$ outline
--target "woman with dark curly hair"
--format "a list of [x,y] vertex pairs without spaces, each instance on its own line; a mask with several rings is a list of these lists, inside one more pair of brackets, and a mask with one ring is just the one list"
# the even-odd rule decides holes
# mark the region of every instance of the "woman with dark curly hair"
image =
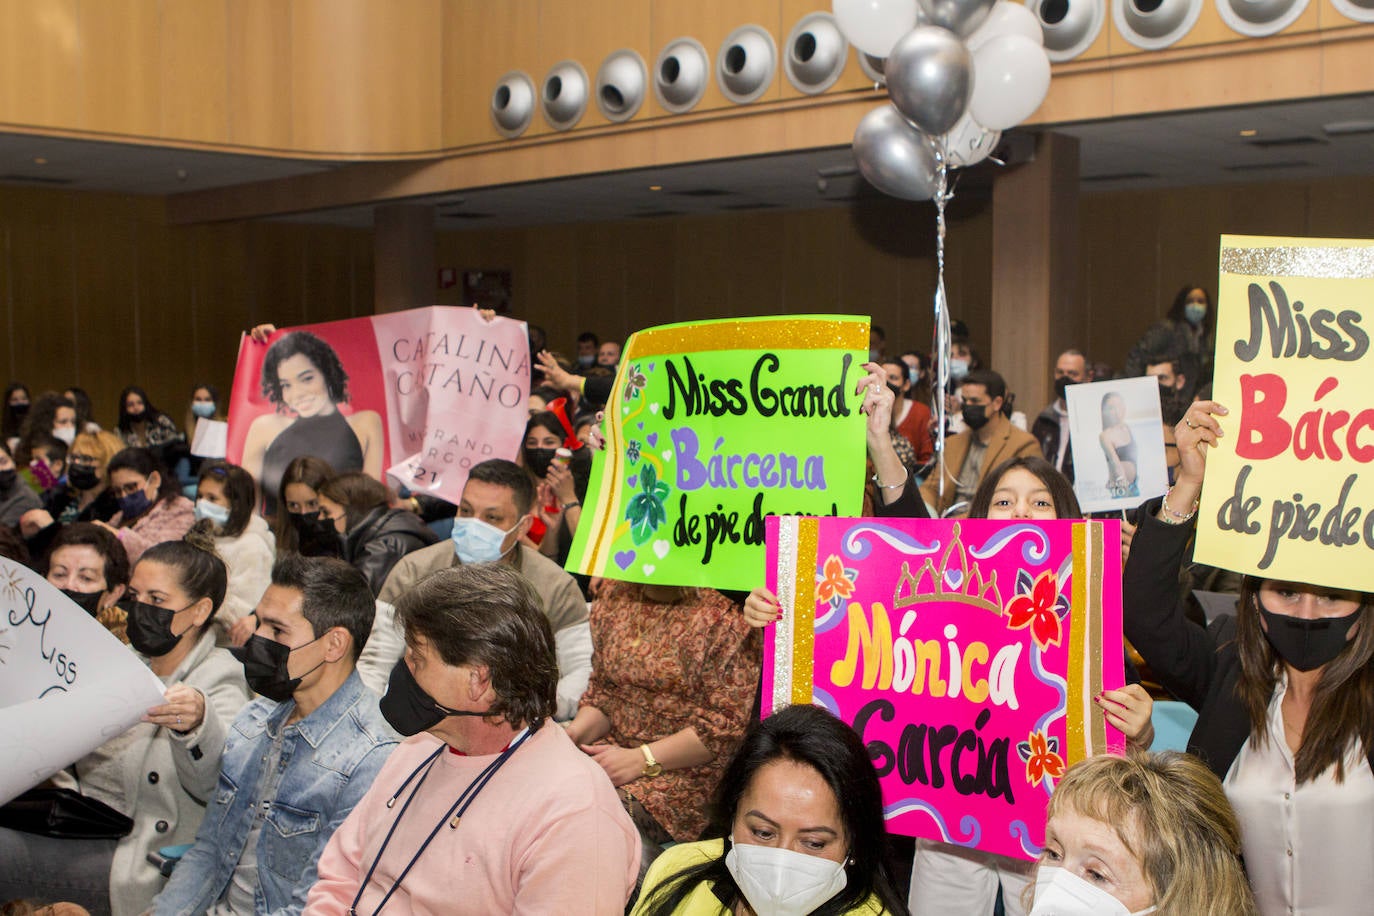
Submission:
[[380,480],[384,443],[381,415],[371,409],[343,415],[338,406],[349,402],[348,376],[332,346],[309,332],[295,331],[282,336],[269,347],[262,366],[261,385],[262,395],[277,408],[274,413],[257,417],[249,427],[241,465],[255,477],[271,512],[275,510],[275,499],[284,471],[293,459],[302,455],[318,456],[339,472],[360,471]]
[[122,391],[119,398],[119,409],[117,432],[128,448],[148,448],[160,462],[172,466],[185,448],[185,436],[170,417],[155,407],[141,387],[129,386]]

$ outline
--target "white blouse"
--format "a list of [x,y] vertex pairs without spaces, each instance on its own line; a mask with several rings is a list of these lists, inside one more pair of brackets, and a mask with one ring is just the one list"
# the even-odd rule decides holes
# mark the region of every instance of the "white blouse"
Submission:
[[1374,912],[1374,776],[1362,746],[1353,741],[1344,761],[1344,782],[1335,781],[1335,767],[1299,787],[1296,783],[1293,757],[1286,740],[1280,704],[1286,691],[1286,678],[1281,676],[1268,709],[1268,739],[1259,744],[1253,735],[1242,748],[1224,780],[1224,789],[1239,819],[1247,875],[1262,916],[1343,916]]

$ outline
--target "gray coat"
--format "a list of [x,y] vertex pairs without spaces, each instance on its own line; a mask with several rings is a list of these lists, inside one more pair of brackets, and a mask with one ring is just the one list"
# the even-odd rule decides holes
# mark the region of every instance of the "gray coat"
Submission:
[[[166,881],[147,859],[147,854],[166,846],[192,843],[217,782],[228,726],[250,698],[242,667],[225,649],[216,649],[214,632],[209,628],[171,677],[163,679],[168,686],[183,683],[199,690],[206,699],[205,720],[196,730],[184,735],[142,722],[112,742],[122,745],[117,757],[111,758],[106,745],[74,764],[84,783],[92,768],[101,767],[105,781],[114,777],[123,788],[118,798],[83,785],[82,790],[134,818],[134,829],[116,847],[109,883],[113,916],[132,916],[146,912]],[[67,770],[58,776],[58,783],[77,788]]]

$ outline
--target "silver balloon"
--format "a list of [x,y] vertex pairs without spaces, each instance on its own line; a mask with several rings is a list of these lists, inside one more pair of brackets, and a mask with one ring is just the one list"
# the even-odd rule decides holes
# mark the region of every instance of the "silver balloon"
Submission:
[[961,36],[966,37],[979,27],[991,12],[996,0],[919,0],[919,6],[926,22],[951,30]]
[[900,39],[887,59],[884,68],[889,95],[896,108],[919,128],[932,136],[944,134],[952,128],[964,114],[973,91],[973,58],[962,40],[948,29],[929,25],[916,27]]
[[866,114],[856,129],[853,142],[853,152],[861,173],[877,189],[891,196],[909,200],[928,200],[935,191],[937,162],[932,140],[909,122],[892,105],[884,105]]

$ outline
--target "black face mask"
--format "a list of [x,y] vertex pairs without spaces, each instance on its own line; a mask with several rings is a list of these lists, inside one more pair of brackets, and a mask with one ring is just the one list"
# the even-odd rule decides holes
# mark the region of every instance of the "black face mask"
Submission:
[[530,449],[526,448],[523,453],[526,466],[536,477],[543,478],[547,473],[556,455],[556,449],[546,448]]
[[887,387],[892,393],[895,400],[902,398],[903,394],[902,387],[899,385],[888,383]]
[[1066,376],[1062,376],[1054,379],[1053,386],[1057,399],[1066,401],[1066,391],[1069,386],[1075,382]]
[[30,403],[26,402],[21,404],[11,404],[7,405],[10,414],[15,421],[21,421],[28,415],[30,408]]
[[491,715],[491,712],[460,711],[445,707],[438,703],[419,686],[404,659],[396,663],[389,680],[387,691],[380,701],[380,710],[387,721],[399,734],[407,737],[429,730],[449,716],[464,716],[481,717]]
[[117,604],[127,615],[127,635],[133,648],[147,657],[160,657],[172,651],[180,641],[181,636],[172,633],[171,628],[173,617],[178,610],[126,599]]
[[17,470],[12,468],[0,472],[0,491],[7,491],[13,487],[17,480]]
[[1305,672],[1320,668],[1335,659],[1346,646],[1350,631],[1361,616],[1358,610],[1344,617],[1312,619],[1303,619],[1270,612],[1260,605],[1256,596],[1256,604],[1266,625],[1266,638],[1273,649],[1285,662],[1297,670]]
[[93,489],[101,483],[101,477],[92,466],[72,464],[67,473],[68,484],[75,489],[83,491]]
[[962,417],[966,426],[973,430],[977,430],[986,425],[989,420],[987,412],[987,405],[977,404],[964,404],[962,408]]
[[320,511],[315,513],[289,513],[291,523],[297,532],[300,552],[304,557],[340,557],[342,553],[341,538],[334,525],[333,520],[325,516]]
[[318,641],[318,637],[299,647],[292,648],[281,643],[253,634],[242,647],[232,647],[230,653],[244,665],[246,683],[251,689],[269,699],[280,703],[290,699],[304,677],[323,665],[323,660],[313,668],[297,677],[290,677],[288,666],[289,659],[292,652]]
[[88,592],[79,592],[61,588],[62,593],[94,618],[98,612],[98,604],[104,591]]

